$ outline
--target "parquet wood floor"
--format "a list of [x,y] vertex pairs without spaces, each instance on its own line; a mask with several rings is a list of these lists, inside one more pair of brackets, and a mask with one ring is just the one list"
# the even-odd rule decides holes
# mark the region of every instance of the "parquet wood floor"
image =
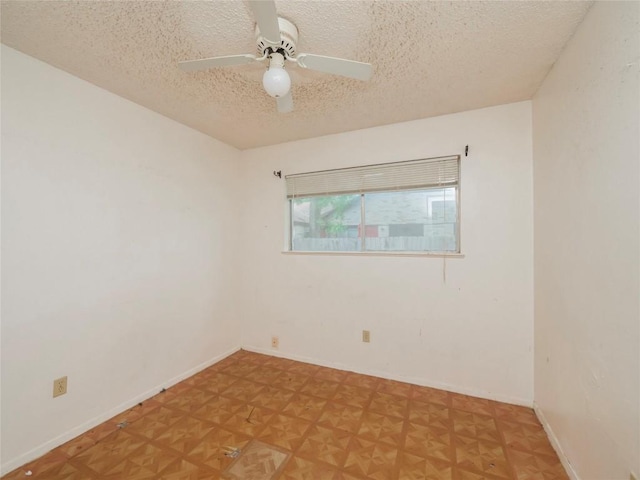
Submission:
[[[243,351],[239,352],[110,420],[42,457],[4,476],[3,480],[31,479],[54,480],[209,480],[213,479],[350,480],[564,480],[568,478],[533,411],[527,408]],[[249,454],[240,460],[228,454],[237,448]]]

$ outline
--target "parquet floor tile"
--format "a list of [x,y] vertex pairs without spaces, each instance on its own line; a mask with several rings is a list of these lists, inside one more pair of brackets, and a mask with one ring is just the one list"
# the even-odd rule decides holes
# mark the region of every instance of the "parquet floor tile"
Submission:
[[162,406],[150,413],[127,426],[127,431],[142,435],[150,439],[155,438],[185,416],[183,412]]
[[340,471],[331,467],[298,457],[292,457],[289,461],[281,477],[282,480],[338,480]]
[[218,394],[225,390],[234,383],[240,380],[239,378],[228,375],[224,373],[217,372],[213,372],[213,375],[209,376],[205,378],[199,383],[199,387],[212,393]]
[[316,378],[312,377],[300,388],[300,392],[306,394],[328,399],[332,397],[336,393],[339,383],[333,381]]
[[411,393],[411,384],[396,381],[387,379],[380,379],[377,385],[377,391],[379,392],[386,393],[403,397],[409,397]]
[[154,478],[154,480],[211,480],[216,478],[220,478],[218,473],[207,467],[199,466],[184,459],[180,459],[169,465],[167,468]]
[[451,394],[451,407],[455,409],[467,411],[486,415],[490,416],[494,416],[494,402],[484,399],[458,394]]
[[495,421],[493,417],[474,413],[456,410],[454,409],[452,413],[454,428],[454,432],[459,435],[487,440],[495,442],[501,442],[501,437]]
[[525,452],[531,452],[543,455],[554,457],[555,453],[543,429],[540,425],[534,425],[527,423],[519,423],[498,419],[497,423],[504,437],[505,443],[508,449],[513,449]]
[[275,413],[271,410],[249,404],[245,404],[232,414],[232,416],[221,426],[233,431],[255,437],[263,431],[268,421],[272,418]]
[[212,392],[195,387],[182,394],[170,399],[164,403],[165,406],[183,411],[187,415],[192,413],[203,405],[209,402],[212,398],[216,397],[216,394]]
[[221,395],[227,397],[242,401],[247,402],[268,388],[264,385],[241,379],[231,385],[221,393]]
[[419,424],[408,422],[404,444],[404,450],[418,456],[430,456],[441,460],[452,461],[454,456],[453,441],[453,437],[449,429],[442,428],[438,426],[432,426]]
[[281,388],[295,392],[300,391],[310,378],[309,376],[292,372],[282,371],[280,375],[274,378],[271,384],[272,387]]
[[351,405],[347,405],[329,401],[326,405],[323,411],[317,421],[318,424],[332,428],[343,430],[352,433],[356,433],[360,426],[361,417],[364,412],[364,409]]
[[[208,369],[219,372],[231,365],[239,362],[244,363],[240,361],[247,358],[242,355],[242,352],[236,352],[235,354],[227,357],[217,362]],[[276,360],[280,360],[276,357],[268,357],[273,358]],[[245,362],[254,364],[257,362]]]
[[530,452],[515,451],[511,450],[509,455],[515,470],[517,480],[556,480],[565,479],[566,474],[557,456],[534,454]]
[[494,406],[496,419],[509,421],[511,420],[520,423],[527,424],[538,427],[540,424],[533,410],[525,407],[514,405],[504,404],[495,402]]
[[449,428],[450,424],[451,409],[450,409],[443,405],[435,403],[430,403],[414,400],[410,400],[408,406],[408,420],[413,423],[425,425],[431,425],[440,426],[443,428]]
[[410,396],[412,400],[420,401],[445,406],[449,406],[450,396],[449,392],[428,387],[412,385]]
[[200,480],[569,480],[533,410],[527,408],[416,385],[358,374],[246,351],[239,351],[182,382],[127,410],[45,455],[4,476],[5,480]]
[[221,370],[223,373],[236,376],[241,378],[245,378],[247,374],[253,371],[258,368],[258,365],[253,363],[247,362],[235,362],[226,367]]
[[158,402],[164,403],[178,396],[183,394],[192,388],[194,386],[187,380],[179,383],[169,388],[162,391],[157,395],[152,398]]
[[405,480],[453,480],[452,464],[450,462],[417,456],[406,452],[400,452],[400,468],[398,478]]
[[24,479],[26,470],[31,472],[31,478],[54,478],[56,473],[66,465],[68,464],[68,457],[52,452],[32,462],[31,462],[23,468],[15,470],[2,478],[5,480],[9,480]]
[[[36,477],[28,477],[31,478],[36,478],[44,480],[89,480],[94,478],[91,473],[88,473],[76,467],[69,463],[64,463],[53,468]],[[20,478],[24,478],[24,474],[23,476]]]
[[234,459],[229,454],[232,448],[237,448],[242,449],[252,440],[250,436],[221,428],[216,428],[209,433],[198,442],[195,447],[190,450],[186,456],[187,459],[193,463],[206,465],[218,471],[224,471]]
[[373,390],[352,385],[344,384],[340,384],[337,389],[336,392],[332,398],[333,401],[362,408],[367,407],[373,394]]
[[306,433],[311,426],[311,422],[286,415],[275,414],[268,422],[265,428],[258,437],[265,443],[278,446],[291,451],[295,451],[300,445]]
[[381,392],[374,392],[369,408],[371,410],[380,413],[396,416],[403,419],[405,417],[408,405],[408,400],[405,398]]
[[251,403],[256,405],[276,411],[282,410],[289,402],[295,393],[291,391],[276,387],[266,386],[257,396],[252,399]]
[[145,439],[131,434],[123,430],[119,430],[110,435],[90,448],[72,458],[70,461],[74,466],[83,466],[89,468],[98,474],[102,474],[109,470],[114,465],[121,462],[130,454],[142,446],[146,443]]
[[288,405],[283,410],[284,413],[303,419],[311,421],[315,421],[322,413],[325,406],[328,402],[327,400],[303,394],[295,394],[291,399]]
[[404,438],[404,429],[405,421],[398,418],[384,415],[374,412],[367,411],[364,414],[357,433],[359,437],[377,442],[381,442],[396,447],[402,446]]
[[384,480],[393,478],[398,450],[386,444],[369,441],[358,437],[353,437],[350,442],[347,457],[344,464],[344,470],[350,473],[371,479],[380,480]]
[[349,385],[353,385],[359,387],[366,388],[374,391],[378,383],[381,379],[380,378],[356,373],[352,372],[348,372],[343,382],[344,384]]
[[218,396],[210,398],[210,401],[201,406],[191,414],[193,416],[202,419],[221,425],[231,418],[233,414],[245,406],[244,402],[230,398]]
[[114,417],[109,421],[101,425],[106,425],[113,424],[117,425],[124,421],[131,423],[160,407],[163,404],[153,399],[149,399],[142,403],[141,403],[129,409]]
[[128,455],[121,461],[114,464],[101,475],[105,479],[121,479],[142,480],[151,479],[157,476],[160,472],[179,459],[178,455],[160,447],[147,443],[140,448]]
[[293,373],[308,376],[312,376],[318,372],[322,367],[315,365],[307,363],[301,362],[295,362],[288,364],[285,368],[289,373]]
[[505,450],[499,443],[487,441],[475,438],[468,438],[460,436],[456,438],[456,451],[457,465],[470,471],[482,474],[489,474],[501,478],[512,478],[512,469],[509,465],[505,454]]
[[329,368],[321,368],[314,374],[315,378],[317,378],[337,382],[342,382],[347,375],[347,372],[335,369]]
[[59,453],[66,458],[70,458],[84,451],[97,443],[95,439],[88,435],[87,435],[88,432],[64,444],[52,451],[52,453]]
[[315,459],[323,461],[334,467],[342,468],[348,451],[347,447],[350,441],[353,436],[347,432],[340,430],[336,430],[317,425],[310,428],[305,440],[297,452],[299,456],[304,456],[309,459]]
[[215,428],[215,424],[190,416],[185,416],[177,422],[169,429],[165,431],[154,439],[156,443],[183,454],[190,451],[210,432]]
[[274,382],[281,376],[285,374],[282,370],[276,368],[270,367],[261,367],[248,372],[243,377],[245,380],[252,381],[266,385],[273,386]]
[[242,454],[224,471],[224,476],[232,480],[272,480],[276,479],[288,460],[290,453],[286,451],[261,442],[253,439],[246,447]]

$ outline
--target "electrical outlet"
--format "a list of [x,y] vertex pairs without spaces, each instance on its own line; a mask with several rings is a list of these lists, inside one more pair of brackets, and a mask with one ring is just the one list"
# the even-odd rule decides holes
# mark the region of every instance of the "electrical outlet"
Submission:
[[272,336],[271,343],[271,347],[275,349],[278,349],[279,347],[279,337],[275,336]]
[[363,330],[362,333],[362,341],[365,343],[370,343],[370,331],[367,330]]
[[54,398],[67,393],[67,376],[65,376],[54,380],[53,385],[53,396]]

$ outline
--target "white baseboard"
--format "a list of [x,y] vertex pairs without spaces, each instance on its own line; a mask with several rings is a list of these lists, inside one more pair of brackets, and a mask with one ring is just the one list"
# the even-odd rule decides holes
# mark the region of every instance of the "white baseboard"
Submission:
[[502,402],[531,408],[533,404],[532,400],[523,398],[493,393],[478,389],[468,388],[431,381],[420,377],[415,377],[396,375],[372,369],[361,369],[334,362],[325,362],[312,358],[284,353],[276,350],[262,348],[250,346],[242,346],[243,349],[252,352],[285,358],[331,368],[384,378],[448,391]]
[[15,458],[5,462],[0,465],[0,475],[3,475],[31,461],[36,459],[72,439],[93,428],[107,420],[125,411],[157,394],[162,388],[168,388],[216,363],[241,349],[236,347],[214,357],[152,388],[92,419],[79,425],[64,433]]
[[534,401],[533,408],[546,433],[564,468],[571,480],[580,480],[580,478],[572,466],[569,460],[565,454],[560,444],[558,439],[539,405]]

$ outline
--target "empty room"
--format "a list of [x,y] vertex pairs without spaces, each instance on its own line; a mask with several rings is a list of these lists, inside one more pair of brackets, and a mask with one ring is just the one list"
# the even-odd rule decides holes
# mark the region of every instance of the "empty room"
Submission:
[[1,164],[0,473],[2,479],[117,480],[640,480],[640,1],[214,0],[1,0]]

